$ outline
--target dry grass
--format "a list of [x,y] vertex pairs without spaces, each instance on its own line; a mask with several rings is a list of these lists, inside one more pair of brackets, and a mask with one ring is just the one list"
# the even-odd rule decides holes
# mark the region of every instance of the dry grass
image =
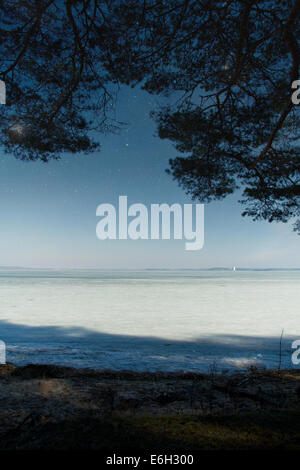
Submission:
[[260,371],[253,369],[245,373],[227,374],[172,374],[81,370],[49,366],[33,366],[19,367],[7,365],[0,367],[0,449],[96,449],[109,452],[128,452],[130,448],[141,451],[183,452],[205,450],[275,450],[300,449],[300,370],[276,371]]

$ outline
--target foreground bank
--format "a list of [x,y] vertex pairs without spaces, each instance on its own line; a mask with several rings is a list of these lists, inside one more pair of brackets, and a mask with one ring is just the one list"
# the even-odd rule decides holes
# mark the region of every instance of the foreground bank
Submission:
[[130,371],[99,371],[40,365],[28,365],[23,367],[7,364],[0,367],[0,449],[97,449],[110,452],[123,451],[132,448],[144,451],[194,451],[205,449],[300,449],[300,370],[270,371],[260,371],[254,368],[244,373],[225,374],[167,373],[142,373]]

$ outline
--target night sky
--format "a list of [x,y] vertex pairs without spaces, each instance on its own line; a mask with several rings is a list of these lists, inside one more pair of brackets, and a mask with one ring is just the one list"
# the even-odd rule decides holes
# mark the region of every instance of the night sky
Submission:
[[0,154],[0,200],[1,222],[0,266],[13,266],[53,268],[124,268],[128,269],[151,268],[205,268],[214,266],[267,268],[300,267],[299,237],[292,230],[290,225],[262,222],[254,222],[241,216],[242,207],[237,203],[240,195],[235,195],[219,202],[205,205],[205,247],[199,251],[184,251],[184,240],[156,241],[109,240],[101,241],[96,238],[96,207],[103,202],[117,205],[118,195],[127,195],[129,204],[139,202],[148,206],[152,203],[188,203],[192,202],[165,171],[168,166],[168,160],[178,154],[170,143],[155,137],[155,125],[148,114],[159,103],[158,99],[142,91],[124,87],[120,92],[117,108],[117,119],[128,123],[117,135],[101,136],[101,151],[88,155],[64,155],[60,161],[42,162],[22,162],[9,155]]

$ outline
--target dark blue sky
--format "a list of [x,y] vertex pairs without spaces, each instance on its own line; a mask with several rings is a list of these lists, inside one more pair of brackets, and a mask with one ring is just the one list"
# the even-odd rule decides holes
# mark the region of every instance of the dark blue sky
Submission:
[[105,202],[117,204],[118,195],[127,195],[129,203],[139,202],[149,205],[153,203],[190,203],[191,201],[165,171],[169,159],[177,154],[171,144],[154,136],[156,126],[148,116],[159,100],[139,90],[123,88],[120,93],[117,109],[117,118],[128,123],[118,135],[101,136],[102,146],[101,151],[90,155],[66,155],[61,160],[47,163],[17,161],[13,156],[0,154],[0,198],[1,226],[0,265],[5,266],[115,268],[204,268],[213,266],[268,267],[300,267],[299,238],[287,224],[270,224],[266,222],[253,222],[249,219],[241,217],[241,207],[237,202],[239,195],[235,195],[223,201],[205,205],[205,242],[202,251],[184,251],[184,241],[135,241],[129,240],[101,241],[96,238],[96,207]]

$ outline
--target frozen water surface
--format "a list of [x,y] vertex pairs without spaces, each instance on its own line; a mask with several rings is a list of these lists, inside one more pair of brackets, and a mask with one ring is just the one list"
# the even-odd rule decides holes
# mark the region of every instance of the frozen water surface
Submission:
[[52,363],[82,367],[146,370],[165,370],[206,371],[212,367],[219,369],[245,368],[252,364],[264,367],[277,367],[279,358],[279,343],[282,328],[284,332],[282,347],[282,367],[291,367],[291,342],[300,338],[300,271],[142,271],[136,272],[74,271],[70,272],[10,270],[0,271],[0,340],[6,341],[6,360],[17,364],[36,363]]

